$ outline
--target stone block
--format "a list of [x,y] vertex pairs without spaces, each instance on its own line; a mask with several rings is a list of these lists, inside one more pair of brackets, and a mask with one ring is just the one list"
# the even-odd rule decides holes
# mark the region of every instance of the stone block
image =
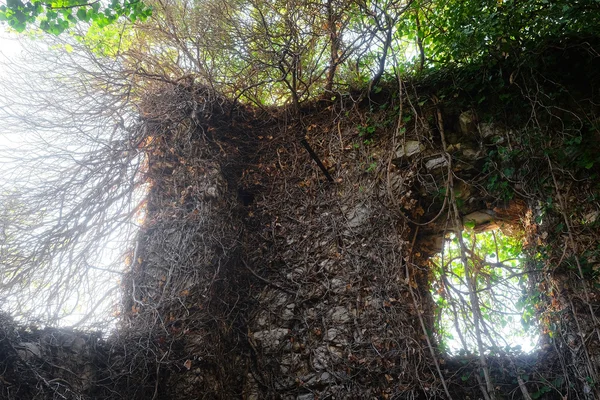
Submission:
[[396,153],[396,158],[409,157],[424,151],[426,148],[426,146],[420,142],[416,140],[406,140],[397,148]]

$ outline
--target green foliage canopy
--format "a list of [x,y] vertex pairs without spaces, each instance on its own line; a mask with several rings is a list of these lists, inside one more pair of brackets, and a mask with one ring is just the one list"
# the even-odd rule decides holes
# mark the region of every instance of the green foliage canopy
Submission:
[[[6,5],[0,6],[0,18],[19,31],[36,24],[44,31],[58,34],[80,22],[89,23],[95,28],[84,40],[96,54],[124,58],[123,65],[136,65],[136,75],[175,81],[187,75],[231,97],[260,105],[283,104],[298,104],[316,98],[333,98],[336,94],[367,86],[376,90],[378,81],[388,79],[399,71],[414,73],[455,65],[490,66],[505,62],[522,65],[544,57],[545,51],[558,45],[567,38],[585,39],[597,36],[597,28],[600,24],[600,0],[578,1],[566,0],[326,0],[311,2],[304,0],[208,0],[190,1],[168,0],[111,0],[106,2],[74,0],[7,0]],[[135,24],[107,26],[119,19]],[[136,43],[135,50],[123,44]]]
[[59,34],[79,22],[94,23],[101,27],[109,25],[120,17],[124,17],[132,21],[146,19],[151,13],[151,8],[140,0],[111,0],[106,6],[99,0],[92,1],[78,0],[54,0],[50,1],[34,0],[29,1],[15,0],[7,0],[5,5],[0,6],[0,21],[5,21],[14,29],[19,32],[24,31],[27,26],[37,23],[42,30],[54,34]]
[[[600,1],[546,0],[528,0],[524,1],[510,0],[421,0],[413,4],[415,11],[405,23],[405,29],[413,30],[423,42],[424,51],[430,64],[435,65],[444,65],[448,63],[463,63],[492,58],[497,59],[520,56],[524,53],[538,51],[548,39],[555,38],[595,36],[600,25]],[[417,28],[415,21],[420,16],[420,23]]]

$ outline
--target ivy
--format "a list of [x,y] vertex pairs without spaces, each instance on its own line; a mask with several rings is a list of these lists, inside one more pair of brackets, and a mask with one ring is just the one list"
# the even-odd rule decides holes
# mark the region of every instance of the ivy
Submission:
[[39,0],[24,1],[18,0],[7,0],[5,5],[0,6],[0,21],[7,22],[9,26],[18,32],[22,32],[29,26],[37,24],[43,31],[57,35],[80,22],[95,23],[101,28],[115,22],[118,18],[123,17],[131,21],[144,20],[151,15],[152,9],[140,0],[112,0],[105,6],[98,0],[89,2],[80,0],[57,0],[46,2]]

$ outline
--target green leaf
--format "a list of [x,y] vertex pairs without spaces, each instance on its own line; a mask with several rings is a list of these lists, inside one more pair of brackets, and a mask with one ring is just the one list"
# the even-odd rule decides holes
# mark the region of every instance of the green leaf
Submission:
[[84,7],[80,7],[77,11],[76,15],[79,20],[87,22],[89,21],[89,17],[88,16],[85,8]]

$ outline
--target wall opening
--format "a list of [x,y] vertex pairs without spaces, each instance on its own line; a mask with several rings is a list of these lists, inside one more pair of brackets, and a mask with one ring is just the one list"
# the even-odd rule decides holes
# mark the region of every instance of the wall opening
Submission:
[[499,354],[529,352],[535,350],[539,335],[535,315],[535,299],[528,293],[528,278],[523,253],[523,234],[512,231],[506,234],[497,228],[483,231],[466,228],[460,234],[450,233],[446,235],[442,251],[430,259],[432,266],[432,278],[431,292],[435,306],[435,332],[441,349],[452,355],[473,354]]

